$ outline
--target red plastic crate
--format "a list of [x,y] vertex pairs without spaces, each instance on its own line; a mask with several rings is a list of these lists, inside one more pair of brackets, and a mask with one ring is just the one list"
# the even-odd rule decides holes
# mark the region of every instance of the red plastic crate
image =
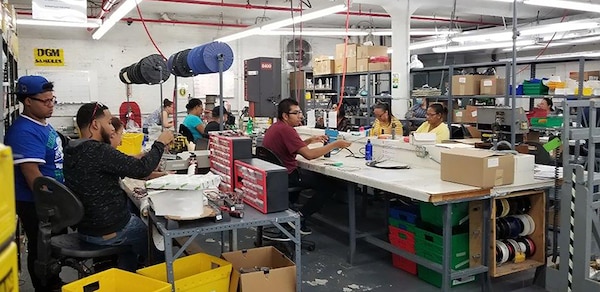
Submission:
[[399,241],[400,244],[410,246],[414,248],[415,240],[415,236],[413,233],[406,230],[401,229],[391,225],[389,227],[390,240],[395,239],[394,241]]
[[392,254],[392,262],[394,267],[398,268],[407,272],[413,275],[417,275],[417,264],[402,257],[395,254]]

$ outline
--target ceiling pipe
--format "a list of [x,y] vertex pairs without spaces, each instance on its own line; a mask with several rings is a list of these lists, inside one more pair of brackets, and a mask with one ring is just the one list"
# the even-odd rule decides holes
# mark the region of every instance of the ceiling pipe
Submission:
[[[195,25],[204,26],[223,27],[242,28],[246,28],[250,25],[242,24],[229,23],[213,22],[209,22],[187,21],[172,20],[156,19],[150,19],[144,18],[143,21],[149,23],[172,24]],[[142,22],[142,19],[136,18],[124,18],[120,21],[125,21]]]
[[[234,8],[251,9],[262,10],[285,11],[289,12],[291,9],[288,7],[279,6],[261,5],[246,4],[234,3],[227,3],[222,1],[216,2],[211,1],[193,0],[154,0],[152,1],[165,2],[184,3],[189,4],[193,4],[213,6]],[[302,10],[299,8],[294,8],[293,11],[295,12],[299,12]]]

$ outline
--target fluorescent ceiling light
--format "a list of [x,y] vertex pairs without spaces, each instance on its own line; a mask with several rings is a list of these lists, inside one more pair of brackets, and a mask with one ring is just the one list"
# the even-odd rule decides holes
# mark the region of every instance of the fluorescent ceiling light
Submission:
[[[588,21],[573,21],[571,22],[555,23],[551,24],[522,27],[518,29],[520,36],[529,36],[554,33],[560,32],[598,28],[600,25],[598,22]],[[488,31],[482,30],[475,33],[468,34],[470,33],[459,34],[453,37],[452,40],[457,42],[480,41],[489,40],[500,41],[511,40],[513,35],[512,31]]]
[[575,1],[553,0],[523,0],[523,4],[531,5],[557,8],[569,10],[576,10],[588,12],[593,12],[600,13],[600,5],[596,4]]
[[[512,46],[514,44],[511,42],[499,42],[495,43],[488,43],[468,45],[456,46],[439,47],[435,47],[432,49],[434,53],[447,53],[458,52],[479,50],[500,48],[504,48]],[[534,40],[522,40],[516,42],[516,46],[524,46],[536,44]]]
[[287,18],[282,20],[270,21],[262,24],[258,24],[248,28],[240,32],[216,39],[215,41],[226,42],[236,40],[250,36],[260,34],[276,34],[267,32],[270,31],[282,28],[291,25],[330,15],[347,9],[344,3],[332,6],[327,6],[323,8],[312,8],[311,12],[305,13],[301,16]]
[[[544,55],[538,57],[534,56],[522,57],[517,58],[517,62],[531,61],[540,60],[554,59],[558,58],[587,57],[600,57],[600,51],[586,51],[582,52],[578,52],[558,54]],[[512,62],[512,58],[506,58],[504,59],[500,59],[499,62]]]
[[93,33],[92,38],[96,40],[100,39],[107,32],[119,21],[138,5],[143,0],[125,0],[121,5],[117,7],[115,11],[108,16],[108,17],[98,29]]
[[330,15],[341,11],[346,10],[346,5],[342,4],[338,4],[327,8],[315,10],[310,12],[305,13],[299,16],[292,17],[282,20],[277,21],[261,26],[261,30],[272,30],[288,26],[295,24],[312,20]]
[[449,43],[450,41],[446,38],[443,39],[426,41],[415,42],[410,44],[409,46],[409,50],[415,50],[427,48],[431,48],[433,47],[445,45]]
[[96,19],[88,19],[86,23],[66,22],[57,21],[43,20],[29,19],[25,19],[17,18],[17,24],[20,25],[44,26],[67,27],[95,28],[100,26],[100,21]]

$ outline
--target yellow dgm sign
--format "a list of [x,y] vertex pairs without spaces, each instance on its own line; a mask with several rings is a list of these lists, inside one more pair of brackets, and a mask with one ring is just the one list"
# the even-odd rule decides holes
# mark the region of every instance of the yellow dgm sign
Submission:
[[33,48],[34,60],[34,66],[64,66],[64,53],[63,49],[38,48]]

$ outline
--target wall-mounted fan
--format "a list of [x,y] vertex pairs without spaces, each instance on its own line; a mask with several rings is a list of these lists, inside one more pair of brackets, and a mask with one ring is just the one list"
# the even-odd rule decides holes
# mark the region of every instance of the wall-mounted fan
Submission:
[[288,42],[286,49],[286,60],[288,64],[294,67],[298,67],[302,68],[308,65],[312,58],[312,48],[309,42],[303,39],[297,38]]

